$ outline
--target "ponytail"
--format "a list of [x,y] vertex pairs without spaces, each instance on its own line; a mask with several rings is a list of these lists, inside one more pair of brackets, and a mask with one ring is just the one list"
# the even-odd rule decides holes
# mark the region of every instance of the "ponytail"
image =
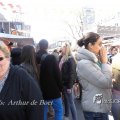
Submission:
[[87,48],[89,43],[93,44],[91,45],[95,44],[95,43],[100,37],[100,35],[96,33],[92,32],[91,32],[87,33],[87,34],[82,37],[84,38],[81,38],[81,39],[77,41],[78,46],[83,47],[81,46],[85,46],[85,48]]
[[85,43],[84,38],[81,38],[81,39],[77,41],[78,46],[82,47],[83,45],[84,47]]

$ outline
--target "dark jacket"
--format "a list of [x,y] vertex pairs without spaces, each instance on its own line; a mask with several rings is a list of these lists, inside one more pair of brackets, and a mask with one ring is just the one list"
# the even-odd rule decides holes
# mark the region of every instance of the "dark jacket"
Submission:
[[68,60],[66,60],[63,64],[61,69],[62,77],[62,81],[63,85],[67,87],[68,89],[72,88],[74,83],[77,78],[76,71],[76,64],[74,58],[71,56],[69,56]]
[[[39,87],[33,78],[25,71],[21,68],[17,66],[12,66],[10,67],[10,71],[9,73],[6,81],[2,90],[0,94],[0,101],[4,102],[4,105],[0,105],[0,120],[43,120],[43,106],[39,105],[39,103],[42,98],[42,96]],[[36,105],[33,105],[31,104],[33,101],[38,102]],[[25,103],[26,101],[28,105],[24,105],[21,101]]]
[[60,91],[61,92],[62,92],[62,88],[61,77],[60,72],[56,59],[53,55],[47,55],[44,60],[41,61],[40,72],[40,84],[43,95],[43,97],[45,100],[49,100],[54,99],[61,97]]
[[41,62],[41,58],[43,54],[47,54],[47,51],[43,50],[39,50],[36,54],[36,60],[39,65]]

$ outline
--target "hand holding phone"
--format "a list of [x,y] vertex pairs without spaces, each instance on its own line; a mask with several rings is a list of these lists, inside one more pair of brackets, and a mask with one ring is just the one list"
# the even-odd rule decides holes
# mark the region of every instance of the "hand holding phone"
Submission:
[[107,55],[107,51],[103,46],[100,50],[99,55],[100,53],[100,59],[101,63],[107,63],[108,61]]

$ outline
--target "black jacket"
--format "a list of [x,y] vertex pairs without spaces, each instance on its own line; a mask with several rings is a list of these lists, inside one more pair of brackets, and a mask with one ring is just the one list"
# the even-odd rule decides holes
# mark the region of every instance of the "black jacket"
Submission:
[[43,97],[45,100],[49,100],[54,99],[61,97],[60,91],[61,93],[62,91],[62,87],[61,78],[60,71],[58,65],[58,64],[55,57],[52,55],[47,55],[44,60],[41,61],[40,70],[40,84],[43,95]]
[[[43,106],[39,105],[39,103],[42,98],[42,96],[38,84],[37,86],[37,82],[25,71],[21,68],[17,66],[12,66],[11,65],[10,70],[8,77],[0,94],[0,102],[1,100],[4,104],[5,105],[0,105],[0,120],[43,120]],[[34,101],[39,102],[35,104],[37,105],[32,105],[31,102],[32,102]],[[27,103],[29,104],[25,105],[21,102],[29,102]]]
[[47,54],[47,51],[43,50],[39,50],[36,54],[36,60],[39,65],[41,62],[41,58],[43,54]]
[[65,86],[69,89],[71,89],[72,88],[74,83],[77,78],[76,69],[76,64],[74,58],[71,56],[69,56],[68,60],[65,61],[62,66],[61,70],[62,76],[62,80],[63,86]]

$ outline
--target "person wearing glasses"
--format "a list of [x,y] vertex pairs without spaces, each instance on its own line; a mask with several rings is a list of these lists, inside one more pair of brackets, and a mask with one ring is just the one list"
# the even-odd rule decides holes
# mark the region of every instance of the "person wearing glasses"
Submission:
[[0,41],[0,120],[43,120],[43,105],[39,105],[42,99],[42,94],[41,94],[39,86],[38,87],[37,83],[25,70],[18,66],[14,66],[10,64],[10,52],[8,48],[4,43],[3,41]]

